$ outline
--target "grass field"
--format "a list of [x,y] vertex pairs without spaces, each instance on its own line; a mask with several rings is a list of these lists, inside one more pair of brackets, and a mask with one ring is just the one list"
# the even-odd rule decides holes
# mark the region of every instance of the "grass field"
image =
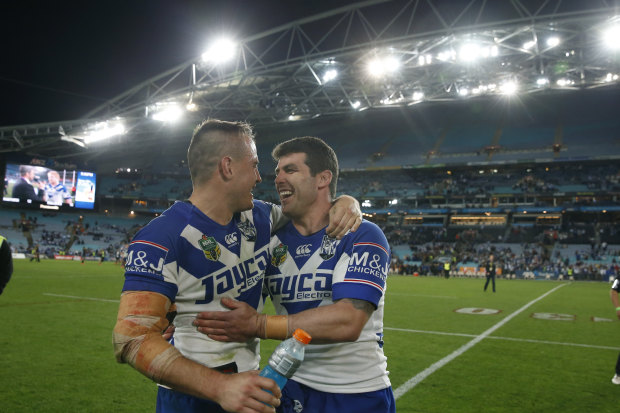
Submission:
[[[388,280],[385,314],[385,347],[392,384],[397,398],[397,411],[401,413],[506,412],[617,413],[620,387],[610,383],[620,346],[620,326],[611,307],[607,283],[498,280],[497,293],[482,292],[483,280],[392,276]],[[111,340],[123,278],[121,268],[110,263],[46,261],[40,263],[16,260],[13,278],[0,298],[0,312],[3,322],[0,338],[0,412],[153,412],[155,407],[156,386],[126,365],[114,362]],[[263,360],[273,349],[277,342],[268,340],[262,344]]]

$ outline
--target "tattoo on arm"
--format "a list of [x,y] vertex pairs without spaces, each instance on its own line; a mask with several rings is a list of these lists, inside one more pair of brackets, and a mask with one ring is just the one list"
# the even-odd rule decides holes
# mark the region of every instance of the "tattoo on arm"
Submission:
[[352,304],[355,309],[361,310],[365,312],[370,317],[372,314],[376,309],[376,307],[371,303],[365,300],[358,299],[344,298],[343,297],[342,301],[349,302]]

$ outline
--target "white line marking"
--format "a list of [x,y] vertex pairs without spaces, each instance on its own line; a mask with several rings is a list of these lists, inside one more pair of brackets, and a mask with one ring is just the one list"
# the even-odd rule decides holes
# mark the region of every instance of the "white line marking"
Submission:
[[415,297],[423,297],[436,298],[440,298],[455,299],[459,297],[453,296],[445,296],[429,295],[417,294],[401,293],[397,293],[389,292],[388,290],[387,294],[390,295],[410,296]]
[[[584,344],[541,340],[517,338],[494,336],[489,336],[488,339],[504,340],[508,341],[527,342],[539,344],[548,344],[569,346],[590,348],[599,349],[606,349],[620,351],[620,347],[616,347]],[[407,332],[425,334],[454,336],[469,337],[477,337],[477,335],[472,334],[443,332],[406,329],[386,327],[384,327],[384,330],[390,330]]]
[[115,300],[98,298],[88,297],[77,296],[67,295],[48,293],[43,293],[43,295],[50,296],[67,298],[71,298],[83,300],[99,301],[104,302],[111,302],[118,303],[121,301],[119,300]]
[[561,284],[537,298],[524,305],[524,306],[512,313],[490,328],[477,336],[472,340],[442,359],[436,362],[415,376],[411,378],[394,391],[394,397],[397,399],[415,387],[419,383],[439,369],[467,351],[485,338],[532,305],[564,286],[569,284]]

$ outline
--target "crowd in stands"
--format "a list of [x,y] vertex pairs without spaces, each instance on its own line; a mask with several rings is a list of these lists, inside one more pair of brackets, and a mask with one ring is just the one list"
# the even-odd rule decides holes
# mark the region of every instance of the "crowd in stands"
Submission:
[[[578,239],[549,237],[549,232],[562,233],[561,228],[550,230],[544,227],[532,228],[528,237],[516,242],[504,242],[490,241],[496,237],[493,228],[465,229],[456,234],[454,238],[449,237],[450,231],[431,227],[402,228],[390,227],[383,228],[393,249],[392,271],[401,274],[441,274],[444,260],[450,260],[455,275],[462,275],[467,272],[459,269],[465,267],[477,267],[473,274],[479,274],[492,253],[504,277],[523,276],[527,273],[535,273],[544,274],[551,278],[607,281],[619,273],[620,267],[620,245],[608,243],[608,235],[618,232],[614,225],[592,225],[587,229],[593,233],[600,229],[598,237],[590,238],[588,243],[570,243]],[[566,226],[572,229],[573,223]],[[470,236],[457,236],[466,233]]]

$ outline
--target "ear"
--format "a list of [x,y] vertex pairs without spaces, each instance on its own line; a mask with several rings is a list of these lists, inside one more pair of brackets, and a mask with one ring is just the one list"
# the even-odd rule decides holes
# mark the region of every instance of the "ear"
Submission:
[[227,181],[231,179],[232,179],[233,172],[232,163],[232,158],[229,156],[223,156],[225,157],[221,158],[218,164],[218,170],[222,179],[222,180]]
[[318,178],[318,185],[319,189],[321,189],[330,185],[333,176],[331,171],[327,170],[325,170],[317,174]]

